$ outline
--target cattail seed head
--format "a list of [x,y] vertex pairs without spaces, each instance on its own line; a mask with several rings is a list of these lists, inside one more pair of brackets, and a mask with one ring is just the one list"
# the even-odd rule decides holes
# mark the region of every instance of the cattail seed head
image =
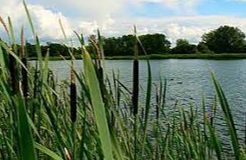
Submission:
[[158,121],[159,120],[160,108],[160,100],[159,89],[157,85],[156,87],[156,120]]
[[[22,68],[22,87],[23,95],[26,99],[28,96],[28,75],[26,70],[23,66]],[[22,63],[26,66],[27,66],[27,60],[24,56],[22,59]]]
[[133,114],[136,118],[136,116],[138,112],[138,104],[139,88],[139,67],[138,54],[139,44],[137,39],[137,35],[136,26],[134,26],[135,42],[134,49],[134,53],[133,70],[133,85],[132,100]]
[[9,66],[10,78],[12,89],[13,94],[17,93],[18,89],[19,89],[18,85],[17,74],[16,65],[16,61],[14,57],[10,54],[9,55]]
[[71,109],[70,107],[71,111],[70,109],[71,115],[70,115],[71,117],[71,121],[74,122],[76,121],[77,115],[77,93],[75,79],[75,75],[73,67],[71,70],[71,77],[70,92],[70,105]]
[[133,62],[133,87],[132,100],[133,110],[133,114],[136,116],[138,112],[138,104],[139,88],[139,61],[135,59]]

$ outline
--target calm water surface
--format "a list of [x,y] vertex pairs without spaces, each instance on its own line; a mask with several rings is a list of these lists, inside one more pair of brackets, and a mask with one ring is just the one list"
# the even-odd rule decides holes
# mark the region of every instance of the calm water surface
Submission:
[[[160,79],[167,79],[167,106],[172,106],[177,101],[181,104],[186,105],[192,103],[199,109],[201,109],[201,98],[205,96],[207,109],[211,108],[215,94],[214,87],[211,78],[211,71],[215,72],[216,75],[222,86],[230,104],[240,137],[240,141],[244,144],[246,119],[246,60],[180,60],[171,59],[167,60],[151,60],[152,75],[153,83],[159,84]],[[131,88],[132,74],[132,60],[105,60],[105,72],[110,76],[114,70],[115,73],[119,72],[121,82],[130,88]],[[51,61],[49,65],[51,70],[53,70],[60,80],[63,80],[69,78],[70,69],[67,63],[63,61]],[[140,83],[142,87],[142,91],[146,89],[147,73],[147,68],[146,61],[142,60],[140,63]],[[81,59],[74,62],[77,71],[82,70],[83,63]],[[220,130],[225,136],[228,134],[223,120],[219,121],[221,127]]]

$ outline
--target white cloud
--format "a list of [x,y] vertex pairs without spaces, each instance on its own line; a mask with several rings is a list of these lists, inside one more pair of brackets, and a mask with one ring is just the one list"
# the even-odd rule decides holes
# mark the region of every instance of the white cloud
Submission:
[[[47,9],[40,5],[28,5],[29,10],[32,16],[33,23],[35,24],[35,28],[39,36],[44,39],[50,38],[55,39],[60,39],[63,37],[58,20],[61,19],[63,23],[63,24],[64,29],[69,37],[72,33],[71,25],[68,19],[59,12],[59,13],[52,12],[52,11]],[[6,20],[8,16],[11,18],[15,27],[17,32],[21,29],[21,26],[24,26],[26,29],[29,28],[29,25],[24,7],[21,1],[11,0],[3,3],[5,4],[0,6],[0,15]]]
[[95,31],[98,27],[99,29],[99,27],[96,21],[92,21],[94,22],[80,22],[79,24],[79,28],[82,33],[91,34],[95,33]]
[[72,14],[78,16],[83,16],[83,20],[88,20],[92,21],[96,20],[98,21],[103,19],[109,15],[111,15],[115,13],[119,13],[124,7],[126,7],[129,0],[87,0],[89,1],[83,0],[77,0],[73,1],[65,0],[51,0],[53,1],[47,0],[36,0],[31,3],[33,4],[38,4],[44,6],[48,8],[51,8],[55,10],[62,10],[67,11],[67,14]]
[[135,0],[134,2],[141,5],[141,4],[150,3],[154,3],[162,5],[169,8],[177,13],[187,14],[193,14],[197,12],[195,10],[197,5],[203,1],[204,0]]
[[194,12],[194,10],[195,6],[201,2],[201,0],[163,0],[163,4],[172,9],[173,9],[178,12],[184,12],[182,13],[187,12],[187,13],[190,12]]
[[[115,22],[111,17],[108,11],[116,10],[119,9],[118,5],[114,4],[112,0],[105,0],[112,5],[108,6],[106,5],[101,7],[105,9],[95,8],[96,0],[90,0],[86,5],[80,2],[71,3],[68,1],[58,1],[63,5],[68,5],[66,7],[77,5],[75,8],[82,6],[88,9],[89,11],[92,7],[94,9],[89,12],[96,12],[94,13],[88,13],[91,15],[88,17],[80,17],[80,19],[66,16],[60,12],[55,12],[52,10],[41,5],[35,4],[28,4],[28,7],[31,14],[35,29],[41,39],[49,40],[58,40],[64,38],[59,24],[59,19],[61,19],[63,26],[68,37],[73,37],[73,30],[74,30],[88,34],[93,34],[99,28],[103,30],[111,30],[110,26]],[[11,0],[7,1],[3,0],[0,0],[1,5],[0,6],[0,15],[7,23],[7,16],[11,17],[14,25],[16,25],[15,29],[17,34],[20,32],[21,26],[25,26],[26,30],[29,30],[28,37],[31,37],[29,24],[27,18],[22,1],[23,0]],[[4,27],[0,26],[0,31],[3,32],[3,28]],[[70,4],[74,4],[71,6]],[[51,4],[55,1],[54,0]]]
[[33,14],[33,20],[35,20],[38,33],[41,37],[42,38],[48,38],[52,37],[54,39],[59,39],[63,38],[63,36],[60,25],[59,24],[59,19],[61,19],[63,27],[67,35],[67,36],[71,36],[73,32],[72,31],[71,25],[68,19],[59,12],[60,13],[55,13],[42,7],[43,6],[31,5],[29,6],[30,10]]
[[[29,4],[28,7],[31,12],[37,32],[42,39],[51,40],[64,39],[58,22],[58,18],[62,19],[63,25],[68,36],[68,37],[73,38],[73,30],[86,35],[95,33],[96,29],[99,28],[104,36],[119,36],[125,34],[131,34],[132,32],[133,25],[137,25],[139,34],[154,33],[163,33],[167,35],[169,39],[173,42],[180,38],[185,38],[189,40],[193,43],[197,43],[202,35],[212,29],[214,29],[222,25],[229,25],[236,26],[246,32],[246,18],[242,17],[224,16],[193,16],[189,15],[183,16],[169,16],[157,18],[135,17],[130,17],[126,14],[122,13],[124,7],[133,3],[129,0],[104,0],[105,4],[100,2],[99,6],[95,4],[98,0],[91,0],[85,3],[85,1],[77,1],[73,3],[63,0],[59,1],[59,5],[63,6],[85,9],[89,16],[85,15],[81,15],[78,17],[69,16],[61,12],[54,12],[52,8],[52,3],[58,3],[58,0],[48,1],[44,0],[42,4]],[[0,0],[1,5],[0,8],[0,15],[6,20],[7,15],[11,17],[14,23],[17,33],[18,33],[22,25],[26,25],[24,27],[30,31],[23,5],[21,0]],[[190,8],[194,8],[202,0],[192,0],[188,1],[182,0],[138,0],[134,2],[135,3],[141,4],[146,2],[159,3],[174,9],[187,7]],[[46,3],[51,5],[51,8],[47,8]],[[4,30],[2,28],[0,25],[0,30]]]
[[[176,40],[180,38],[187,38],[190,42],[195,43],[199,42],[202,35],[210,30],[215,29],[222,25],[227,25],[234,26],[238,27],[246,33],[246,18],[230,16],[172,16],[174,17],[156,18],[157,19],[149,18],[131,18],[131,20],[118,20],[111,26],[113,33],[117,33],[119,30],[119,35],[132,33],[132,27],[135,23],[137,25],[139,34],[154,33],[158,32],[159,33],[163,33],[167,35],[171,42],[175,43]],[[106,31],[104,34],[109,35]]]

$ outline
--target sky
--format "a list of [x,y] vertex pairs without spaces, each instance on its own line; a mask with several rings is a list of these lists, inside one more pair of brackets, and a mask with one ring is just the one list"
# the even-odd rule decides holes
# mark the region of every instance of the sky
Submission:
[[[65,40],[59,23],[59,19],[61,20],[68,39],[75,41],[74,31],[82,33],[86,36],[95,33],[96,29],[99,29],[104,37],[117,36],[133,33],[133,26],[136,25],[138,30],[138,35],[150,33],[162,33],[166,35],[169,40],[174,44],[177,39],[184,38],[195,44],[199,42],[203,34],[217,28],[222,25],[228,25],[237,27],[246,33],[246,0],[25,0],[30,11],[36,32],[42,41],[47,42],[60,42]],[[0,15],[6,23],[9,16],[12,21],[17,39],[19,37],[22,26],[24,27],[26,40],[30,40],[33,38],[26,14],[23,5],[22,0],[0,0]],[[0,38],[6,38],[6,33],[2,25],[0,25]]]

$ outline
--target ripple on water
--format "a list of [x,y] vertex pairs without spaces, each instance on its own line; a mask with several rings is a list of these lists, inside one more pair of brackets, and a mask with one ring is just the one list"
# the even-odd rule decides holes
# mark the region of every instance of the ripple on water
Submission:
[[[244,141],[245,132],[246,110],[246,60],[180,60],[170,59],[168,60],[151,60],[152,76],[152,80],[155,84],[159,84],[160,79],[167,79],[167,102],[168,106],[173,106],[177,100],[183,105],[189,105],[191,101],[197,104],[198,110],[200,105],[202,96],[204,96],[206,100],[206,106],[207,110],[211,109],[211,104],[212,106],[215,93],[211,77],[210,70],[214,71],[218,80],[219,80],[228,99],[235,121],[236,126],[240,141]],[[110,77],[113,71],[116,73],[120,72],[120,81],[129,88],[131,88],[132,76],[132,60],[105,60],[105,71]],[[54,70],[59,79],[61,80],[69,78],[70,68],[66,62],[62,61],[51,61],[49,65],[52,70]],[[224,123],[222,111],[218,108],[216,124],[219,130],[222,134],[222,138],[227,139],[228,137],[228,132]],[[147,66],[146,61],[142,60],[140,63],[140,83],[143,89],[146,90],[147,82]],[[81,71],[83,63],[80,59],[74,62],[76,71]],[[175,108],[173,107],[166,107],[171,111]],[[143,93],[140,96],[142,100],[145,96]]]

